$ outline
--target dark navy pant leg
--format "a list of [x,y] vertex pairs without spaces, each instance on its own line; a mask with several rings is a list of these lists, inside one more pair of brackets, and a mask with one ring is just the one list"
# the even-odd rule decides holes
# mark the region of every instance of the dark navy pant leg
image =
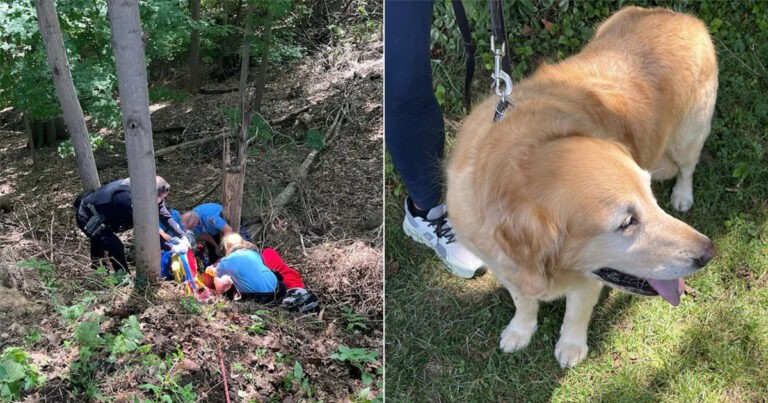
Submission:
[[430,35],[433,1],[393,1],[385,0],[385,142],[395,167],[402,179],[412,200],[422,209],[429,209],[439,204],[442,192],[442,159],[444,152],[445,135],[442,112],[433,92],[430,56]]

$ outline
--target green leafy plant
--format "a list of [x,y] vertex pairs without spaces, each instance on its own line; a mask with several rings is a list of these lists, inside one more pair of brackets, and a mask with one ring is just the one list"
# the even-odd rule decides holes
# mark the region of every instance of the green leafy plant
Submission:
[[[260,114],[252,113],[250,117],[248,132],[247,136],[249,141],[253,139],[262,142],[266,141],[272,138],[273,134],[269,125]],[[236,135],[241,124],[242,118],[241,113],[239,108],[219,108],[219,112],[226,117],[231,134]]]
[[310,147],[316,150],[322,150],[325,145],[323,132],[317,129],[308,129],[305,136],[305,144]]
[[[106,152],[110,152],[114,149],[113,145],[106,141],[106,140],[103,136],[95,134],[89,134],[91,149],[95,151],[98,150],[102,150]],[[60,158],[72,157],[75,155],[74,146],[71,139],[67,139],[59,144],[57,149],[57,153]]]
[[33,327],[26,336],[25,343],[25,345],[30,346],[32,346],[42,340],[42,335],[37,327]]
[[311,386],[309,383],[309,379],[304,372],[300,363],[297,360],[294,364],[292,371],[289,371],[283,378],[284,383],[286,388],[294,392],[303,392],[306,397],[313,397],[313,391]]
[[[379,393],[371,397],[372,392],[371,387],[365,387],[358,392],[351,400],[356,403],[379,403],[383,402],[383,393]],[[383,380],[377,384],[378,390],[384,390]]]
[[342,345],[338,346],[338,352],[330,355],[329,358],[348,362],[353,366],[360,370],[363,382],[366,386],[372,383],[374,377],[369,372],[365,366],[376,363],[376,359],[379,353],[377,350],[370,350],[362,348],[352,348]]
[[189,93],[183,90],[165,87],[163,86],[153,86],[149,88],[149,98],[151,103],[164,102],[181,103],[189,97]]
[[202,314],[203,310],[201,305],[194,296],[187,295],[178,300],[179,304],[186,313],[193,315],[198,315]]
[[75,341],[78,346],[78,358],[70,365],[69,380],[77,392],[84,391],[87,396],[94,397],[100,395],[95,380],[97,371],[107,363],[115,363],[118,357],[137,351],[145,353],[149,351],[150,345],[142,346],[140,343],[143,338],[139,323],[136,317],[132,315],[128,318],[123,320],[123,324],[115,335],[109,332],[102,334],[101,326],[102,316],[90,312],[82,315],[81,321],[76,325],[74,335]]
[[269,317],[270,312],[266,310],[258,310],[254,313],[249,316],[252,322],[247,329],[248,333],[252,334],[259,335],[266,333],[268,320],[273,318]]
[[155,355],[150,354],[143,360],[143,364],[151,366],[155,377],[159,384],[151,383],[145,383],[139,386],[139,388],[151,392],[158,401],[163,402],[197,402],[197,395],[194,391],[194,385],[190,382],[183,386],[179,385],[182,376],[173,373],[173,369],[178,362],[184,359],[184,354],[177,345],[176,352],[162,360]]
[[64,320],[64,324],[74,325],[85,313],[87,308],[93,304],[97,300],[91,293],[86,293],[81,299],[80,301],[70,306],[61,305],[56,302],[56,298],[54,296],[54,303],[57,310]]
[[265,356],[266,356],[267,350],[263,348],[257,348],[254,352],[254,356],[257,358],[261,358]]
[[19,399],[22,391],[26,391],[40,386],[45,382],[45,378],[41,377],[36,367],[32,364],[28,354],[22,349],[15,347],[7,347],[0,356],[0,400],[5,401],[13,401]]
[[360,315],[354,311],[354,309],[348,306],[342,307],[342,311],[341,315],[346,325],[346,330],[355,333],[359,333],[367,330],[368,328],[365,318]]
[[26,261],[17,262],[18,267],[27,267],[35,269],[42,280],[45,287],[49,292],[57,289],[58,285],[55,280],[55,266],[49,261],[33,258]]
[[[108,18],[105,18],[107,6],[105,2],[75,0],[57,3],[56,7],[74,83],[85,114],[101,125],[113,128],[119,127],[121,120],[117,102],[115,70],[111,47],[111,32]],[[0,104],[15,107],[29,114],[30,118],[43,121],[62,115],[56,95],[46,54],[38,28],[34,2],[5,1],[0,4],[0,26],[4,27],[0,47],[4,56],[0,62]],[[186,4],[176,1],[141,1],[140,6],[142,26],[146,35],[151,38],[145,49],[148,62],[155,59],[172,60],[187,49],[189,40],[189,16]],[[68,156],[66,146],[60,153]]]

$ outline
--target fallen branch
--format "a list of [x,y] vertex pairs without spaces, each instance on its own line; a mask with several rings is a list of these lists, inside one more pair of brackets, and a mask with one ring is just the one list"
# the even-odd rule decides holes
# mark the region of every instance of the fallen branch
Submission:
[[220,129],[215,136],[198,139],[175,145],[159,150],[155,152],[155,157],[159,157],[168,154],[172,153],[181,149],[187,148],[203,144],[214,141],[226,136],[228,129]]
[[223,181],[223,177],[219,177],[212,186],[209,186],[209,191],[198,199],[192,206],[197,206],[199,205],[209,196],[217,189],[218,189]]
[[315,105],[309,104],[297,110],[295,110],[287,114],[282,117],[275,119],[269,121],[273,125],[277,125],[282,123],[293,118],[298,115],[309,109]]
[[183,131],[187,129],[187,127],[182,125],[174,125],[165,127],[159,128],[157,128],[153,127],[153,133],[156,134],[168,131],[177,131],[181,130]]
[[239,88],[237,87],[231,87],[233,88],[215,89],[210,89],[200,88],[198,91],[199,94],[222,94],[226,93],[235,92],[239,90]]
[[[270,203],[273,213],[283,209],[289,203],[296,191],[299,183],[305,179],[320,150],[312,150],[305,158],[298,168],[293,181],[288,184]],[[343,120],[342,115],[347,106],[342,106],[337,113],[327,135],[324,142],[326,147],[334,141],[340,129]],[[250,233],[256,238],[265,228],[265,224],[261,223]]]

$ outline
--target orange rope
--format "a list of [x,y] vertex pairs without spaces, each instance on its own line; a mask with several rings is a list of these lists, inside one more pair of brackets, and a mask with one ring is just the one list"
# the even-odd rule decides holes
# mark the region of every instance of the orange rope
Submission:
[[220,361],[220,368],[223,379],[226,401],[228,403],[230,403],[230,399],[229,395],[225,369],[224,362],[221,350],[220,344],[218,344],[218,350]]

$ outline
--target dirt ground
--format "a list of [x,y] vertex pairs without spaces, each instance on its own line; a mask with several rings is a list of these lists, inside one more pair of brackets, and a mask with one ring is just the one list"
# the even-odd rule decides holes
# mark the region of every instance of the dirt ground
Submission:
[[[258,247],[272,247],[303,275],[307,287],[319,297],[323,310],[318,314],[302,315],[272,307],[223,302],[190,308],[180,284],[165,281],[136,317],[150,354],[170,361],[166,372],[181,386],[191,383],[199,401],[225,401],[224,380],[232,401],[347,401],[359,398],[362,389],[363,401],[383,392],[377,382],[382,380],[383,314],[382,86],[383,54],[381,34],[366,38],[314,40],[299,64],[271,67],[261,114],[275,133],[269,138],[259,138],[250,146],[242,218]],[[131,284],[110,284],[110,277],[89,269],[88,242],[74,223],[72,201],[81,190],[74,157],[60,158],[53,148],[37,150],[33,164],[19,111],[4,110],[0,130],[0,350],[10,346],[22,347],[47,380],[43,386],[24,393],[26,401],[80,401],[85,394],[75,394],[71,378],[71,365],[79,359],[73,324],[63,318],[61,307],[81,305],[87,314],[99,316],[101,335],[114,334],[129,314],[126,310]],[[222,146],[220,139],[156,158],[157,172],[171,184],[170,206],[183,212],[202,202],[221,202]],[[237,106],[238,92],[190,96],[182,102],[152,105],[155,150],[211,136],[228,125],[219,108]],[[99,364],[94,373],[95,386],[103,397],[118,401],[160,397],[140,385],[150,383],[173,389],[133,356]],[[303,142],[307,129],[318,129],[326,135],[337,115],[342,122],[334,140],[319,153],[306,178],[299,181],[296,193],[283,210],[274,209],[271,202],[295,177],[297,169],[312,150]],[[113,150],[95,152],[102,184],[128,176],[122,133],[106,133]],[[363,369],[377,380],[365,386],[360,368],[330,356],[341,346],[378,351],[377,359],[365,362]],[[182,85],[183,70],[172,71],[159,84],[170,87]],[[235,77],[225,82],[203,82],[206,89],[235,87]],[[120,235],[132,255],[132,235],[130,230]],[[343,26],[356,21],[330,12]],[[303,372],[296,380],[296,362]]]

